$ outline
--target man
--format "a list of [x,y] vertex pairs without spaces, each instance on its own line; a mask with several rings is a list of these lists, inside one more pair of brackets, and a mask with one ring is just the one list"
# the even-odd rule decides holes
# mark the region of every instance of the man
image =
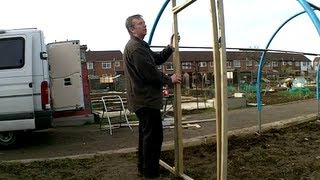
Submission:
[[162,118],[160,109],[162,108],[162,89],[163,85],[171,85],[174,83],[181,83],[181,79],[180,75],[175,74],[170,77],[159,71],[157,65],[163,64],[171,55],[173,51],[172,43],[165,48],[160,53],[156,53],[152,51],[147,43],[143,40],[147,32],[146,26],[142,16],[138,14],[128,17],[125,24],[130,36],[130,39],[126,45],[124,51],[125,72],[126,80],[127,99],[128,109],[136,114],[139,120],[139,134],[138,157],[138,168],[139,172],[144,178],[151,179],[156,179],[160,177],[159,170],[159,162],[162,143],[163,139]]

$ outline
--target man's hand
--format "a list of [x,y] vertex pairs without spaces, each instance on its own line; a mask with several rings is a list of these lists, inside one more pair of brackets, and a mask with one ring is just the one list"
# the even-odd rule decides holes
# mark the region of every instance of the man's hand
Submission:
[[[170,46],[174,47],[173,46],[174,36],[176,35],[172,34],[170,41]],[[178,43],[180,40],[180,36],[178,32]]]
[[171,77],[172,84],[173,83],[181,83],[181,75],[173,74]]

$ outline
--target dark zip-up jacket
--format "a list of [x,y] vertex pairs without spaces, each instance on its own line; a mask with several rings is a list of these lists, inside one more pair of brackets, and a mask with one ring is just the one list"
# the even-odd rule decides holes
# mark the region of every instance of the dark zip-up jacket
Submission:
[[164,84],[172,85],[171,78],[160,71],[157,66],[163,64],[172,55],[173,49],[169,46],[168,46],[158,53],[152,51],[149,46],[146,42],[140,39],[132,36],[126,45],[124,50],[123,57],[125,65],[124,70],[126,79],[126,83],[127,99],[128,108],[132,113],[143,107],[155,108],[156,109],[161,109],[163,104],[162,89]]

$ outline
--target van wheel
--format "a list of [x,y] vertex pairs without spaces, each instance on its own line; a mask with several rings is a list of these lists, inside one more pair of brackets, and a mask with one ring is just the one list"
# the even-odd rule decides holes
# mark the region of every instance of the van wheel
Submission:
[[0,145],[2,146],[6,146],[6,147],[14,145],[16,138],[16,133],[14,132],[1,132],[0,135]]

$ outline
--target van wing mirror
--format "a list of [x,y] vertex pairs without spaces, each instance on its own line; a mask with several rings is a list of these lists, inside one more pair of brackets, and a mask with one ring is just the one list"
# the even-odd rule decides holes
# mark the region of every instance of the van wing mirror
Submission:
[[43,60],[47,60],[48,59],[48,55],[47,52],[40,52],[40,58]]

